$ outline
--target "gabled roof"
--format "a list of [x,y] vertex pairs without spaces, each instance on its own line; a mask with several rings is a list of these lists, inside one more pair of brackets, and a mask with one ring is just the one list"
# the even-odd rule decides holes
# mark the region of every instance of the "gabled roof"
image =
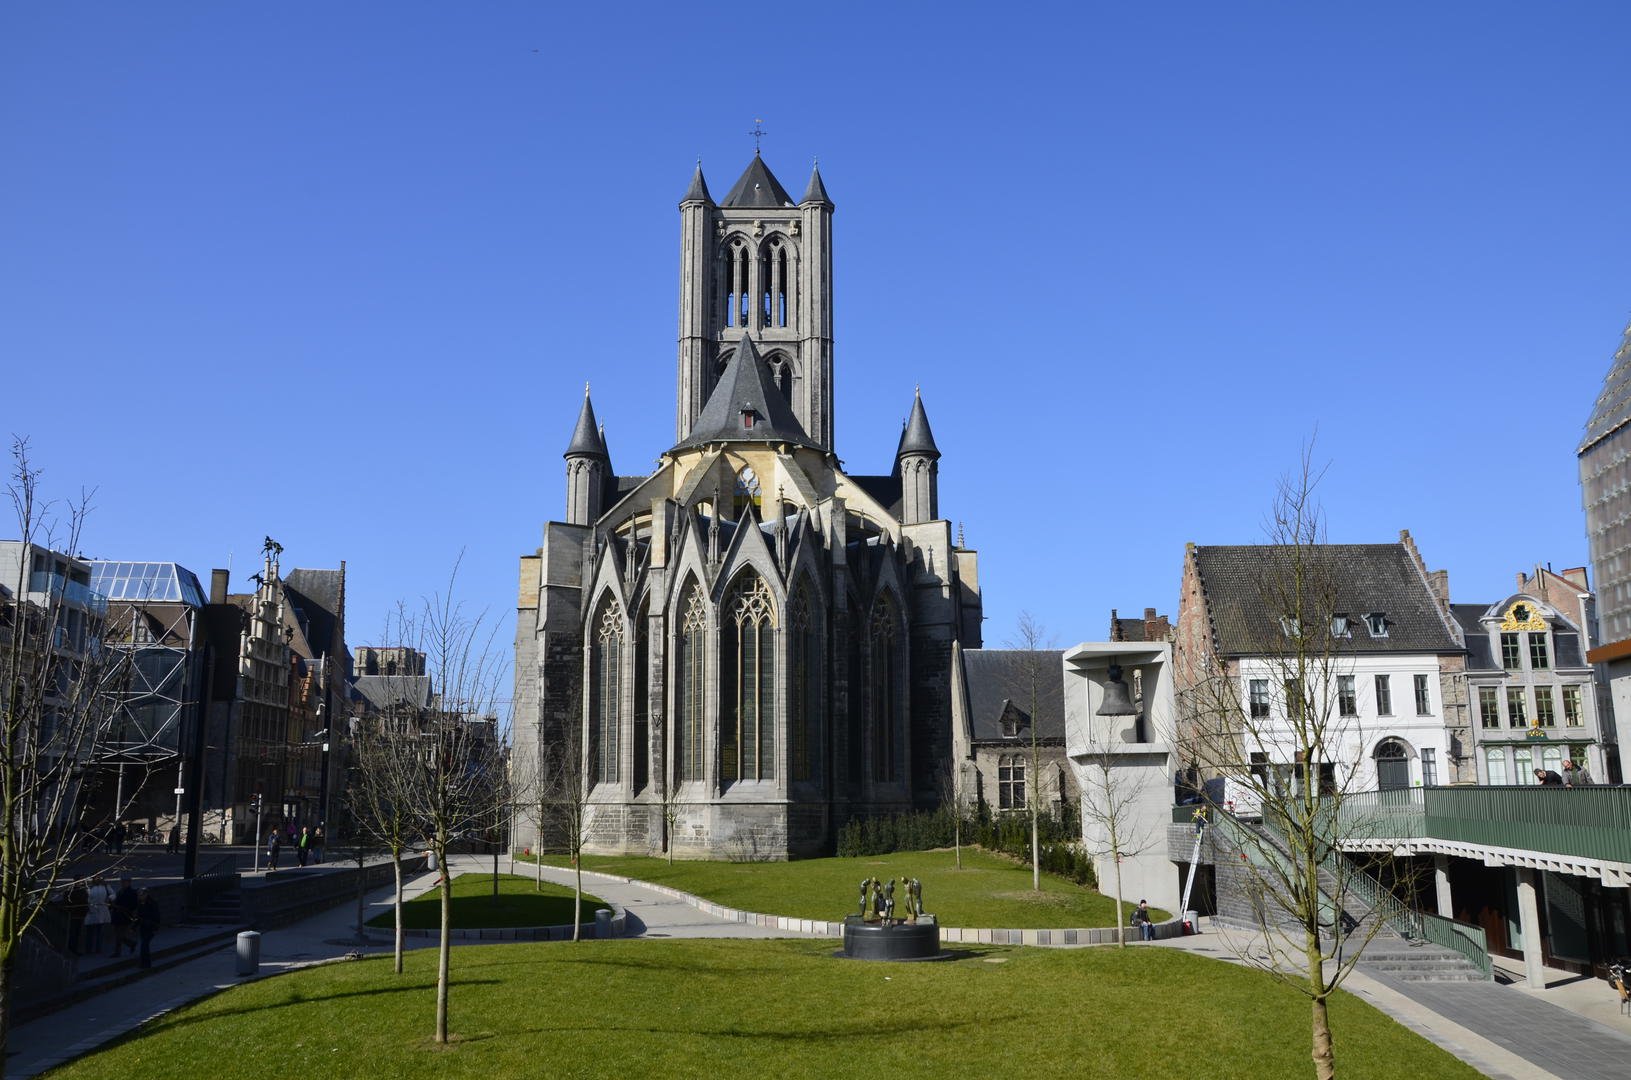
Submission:
[[897,453],[897,457],[913,454],[918,455],[926,455],[936,459],[941,456],[935,443],[932,433],[921,399],[921,394],[917,392]]
[[1628,326],[1589,417],[1578,452],[1583,453],[1592,446],[1631,420],[1631,326]]
[[[970,737],[974,742],[1006,742],[1028,745],[1031,737],[1030,726],[1034,718],[1038,741],[1063,741],[1065,734],[1063,692],[1063,652],[1058,650],[1036,650],[959,649],[963,662],[969,709]],[[1019,724],[1016,736],[1004,737],[1002,721],[1005,713],[1012,713]],[[1036,717],[1031,716],[1031,675],[1034,666],[1036,681]]]
[[[805,446],[814,446],[783,397],[770,383],[768,373],[750,337],[745,334],[687,437],[676,445],[676,449],[700,446],[715,442],[738,442],[787,443]],[[751,413],[751,426],[743,417]]]
[[563,456],[567,457],[580,456],[598,456],[606,459],[609,455],[604,440],[598,428],[587,386],[584,399],[570,443]]
[[814,203],[830,207],[833,205],[826,192],[818,167],[813,167],[811,176],[805,192],[800,201],[800,205]]
[[720,205],[724,208],[779,208],[793,206],[792,200],[764,163],[757,153]]
[[[1350,618],[1351,635],[1337,643],[1338,652],[1375,653],[1462,653],[1412,556],[1402,543],[1386,544],[1323,544],[1307,548],[1304,617],[1320,619],[1321,635],[1328,634],[1330,616],[1343,613]],[[1220,656],[1270,655],[1285,648],[1286,634],[1279,621],[1287,613],[1274,598],[1284,593],[1291,573],[1290,548],[1276,545],[1197,546],[1194,551]],[[1372,612],[1386,615],[1386,636],[1371,636],[1364,617]]]
[[712,199],[707,189],[699,159],[690,184],[681,201],[681,205],[690,202],[700,202],[712,205]]
[[332,646],[338,621],[342,615],[343,575],[342,570],[296,568],[283,577],[284,591],[294,609],[294,613],[315,656],[328,653]]

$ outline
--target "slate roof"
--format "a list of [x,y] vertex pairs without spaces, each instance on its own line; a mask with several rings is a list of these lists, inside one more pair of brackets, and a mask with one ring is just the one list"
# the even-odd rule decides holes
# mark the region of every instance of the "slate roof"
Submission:
[[860,475],[851,475],[849,479],[898,519],[902,509],[902,480],[898,473],[888,476]]
[[339,569],[297,569],[289,572],[284,578],[284,589],[295,608],[307,640],[317,653],[327,653],[334,639],[335,629],[340,614],[343,574]]
[[813,166],[811,176],[805,192],[800,201],[800,205],[814,203],[829,206],[833,205],[827,194],[819,172],[819,168]]
[[[1030,744],[1030,672],[1035,664],[1037,705],[1036,728],[1039,741],[1063,742],[1065,736],[1062,650],[1039,650],[961,649],[968,703],[971,737],[974,742]],[[1016,736],[1004,738],[1002,727],[1002,717],[1011,707],[1022,721]]]
[[1631,420],[1631,326],[1628,326],[1589,417],[1578,452],[1583,453],[1589,448]]
[[432,684],[429,676],[403,676],[363,675],[355,678],[352,683],[353,689],[360,698],[373,708],[383,711],[401,703],[424,709],[432,703]]
[[[1464,604],[1452,604],[1452,613],[1463,630],[1467,648],[1467,671],[1486,671],[1501,670],[1502,666],[1496,652],[1497,644],[1481,621],[1492,605]],[[1583,655],[1580,634],[1568,623],[1559,618],[1551,618],[1553,655],[1551,659],[1553,668],[1571,668],[1588,666]]]
[[602,435],[599,430],[588,391],[586,388],[584,399],[572,437],[563,457],[582,456],[596,456],[607,458],[609,454]]
[[774,208],[791,207],[793,203],[789,195],[772,174],[757,153],[720,205],[724,208]]
[[[699,446],[714,442],[739,442],[788,443],[805,446],[816,446],[804,431],[789,405],[770,382],[768,373],[750,337],[745,334],[688,436],[676,445],[676,449]],[[753,413],[752,427],[745,426],[743,412]]]
[[[1323,627],[1331,614],[1349,615],[1352,635],[1340,643],[1341,650],[1359,653],[1458,653],[1463,651],[1445,621],[1414,560],[1403,544],[1322,544],[1310,550],[1310,576],[1320,581],[1315,588],[1326,595],[1306,603],[1332,609],[1318,612]],[[1288,579],[1287,547],[1272,545],[1196,546],[1195,554],[1220,655],[1228,656],[1259,655],[1280,650],[1285,639],[1275,602],[1276,581]],[[1383,612],[1389,625],[1386,637],[1372,637],[1364,623],[1365,614]]]
[[689,187],[681,200],[681,205],[690,202],[698,201],[708,204],[712,204],[712,199],[707,189],[699,159]]
[[926,455],[936,459],[941,456],[935,443],[922,401],[920,393],[915,395],[912,409],[903,433],[896,457],[910,454]]

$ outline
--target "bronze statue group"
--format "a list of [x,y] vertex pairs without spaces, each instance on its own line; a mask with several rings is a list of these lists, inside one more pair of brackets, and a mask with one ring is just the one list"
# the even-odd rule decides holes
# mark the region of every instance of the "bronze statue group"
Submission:
[[[874,877],[870,877],[860,882],[859,915],[863,921],[880,922],[887,925],[917,920],[925,915],[921,897],[921,884],[919,879],[903,877],[884,881]],[[895,917],[897,882],[904,896],[906,911],[905,917],[899,919]],[[868,918],[869,906],[874,914]]]

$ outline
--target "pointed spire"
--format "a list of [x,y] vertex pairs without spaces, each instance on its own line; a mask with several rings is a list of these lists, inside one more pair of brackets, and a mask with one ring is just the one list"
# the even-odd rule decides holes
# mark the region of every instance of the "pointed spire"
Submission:
[[679,204],[683,206],[688,203],[698,202],[708,205],[713,205],[713,201],[705,183],[700,158],[698,158],[695,170],[688,189]]
[[903,432],[897,456],[920,455],[938,459],[941,455],[934,441],[931,429],[921,399],[921,393],[915,394],[913,407]]
[[588,385],[586,384],[584,401],[570,443],[563,457],[591,456],[608,457],[603,436],[599,430],[590,398]]
[[817,163],[813,165],[811,176],[805,192],[800,201],[800,205],[815,204],[829,207],[833,206],[824,187]]

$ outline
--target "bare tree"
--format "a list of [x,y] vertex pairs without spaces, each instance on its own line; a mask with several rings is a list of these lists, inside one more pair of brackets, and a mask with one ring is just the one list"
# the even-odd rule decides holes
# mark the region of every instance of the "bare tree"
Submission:
[[[413,847],[418,831],[418,810],[425,801],[424,787],[429,777],[419,720],[421,709],[405,701],[393,703],[383,716],[364,719],[352,741],[353,766],[348,793],[360,864],[369,840],[390,856],[394,866],[394,972],[402,974],[404,949],[402,857]],[[359,909],[358,932],[362,933],[362,915]]]
[[1282,479],[1266,527],[1268,544],[1256,550],[1256,609],[1241,618],[1257,628],[1247,650],[1231,656],[1181,655],[1179,743],[1207,774],[1225,779],[1237,815],[1219,816],[1221,839],[1240,852],[1230,865],[1248,875],[1248,888],[1261,916],[1263,935],[1240,955],[1301,990],[1311,1001],[1312,1065],[1319,1080],[1335,1076],[1335,1053],[1327,1003],[1397,905],[1366,869],[1384,870],[1393,881],[1409,879],[1409,869],[1385,851],[1363,866],[1344,853],[1366,826],[1346,808],[1361,784],[1358,749],[1366,740],[1353,705],[1353,659],[1341,575],[1324,537],[1323,518],[1314,493],[1320,476],[1306,447],[1298,471]]
[[423,775],[413,788],[412,819],[428,833],[429,846],[440,868],[441,929],[438,953],[435,1042],[447,1043],[452,885],[447,857],[454,842],[477,829],[485,829],[507,803],[503,778],[506,771],[497,715],[499,681],[504,672],[494,645],[496,627],[483,616],[469,616],[456,598],[457,563],[445,591],[427,599],[416,617],[399,608],[390,637],[423,653],[435,695],[433,702],[415,715],[412,729],[401,736],[417,740]]
[[539,781],[536,787],[545,806],[545,817],[551,830],[560,837],[569,856],[574,873],[574,911],[572,940],[579,941],[582,919],[582,859],[590,817],[588,768],[580,724],[570,723],[562,727],[559,737],[539,748]]
[[1048,667],[1046,655],[1051,643],[1046,630],[1027,610],[1019,614],[1014,638],[1007,645],[1020,654],[1019,685],[1015,689],[1028,704],[1030,740],[1030,757],[1027,784],[1033,890],[1041,891],[1040,870],[1041,755],[1038,714],[1044,680],[1062,678],[1062,674]]
[[92,847],[106,815],[93,808],[84,776],[107,734],[128,674],[128,652],[99,648],[105,612],[72,564],[88,508],[88,496],[61,506],[43,500],[39,471],[31,465],[26,440],[13,440],[10,494],[21,542],[13,579],[4,583],[11,596],[0,598],[0,820],[0,1063],[4,1062],[19,958],[25,941],[68,874],[71,862]]
[[955,867],[959,870],[963,868],[961,853],[962,841],[961,833],[965,815],[964,802],[966,796],[968,762],[959,759],[946,762],[939,772],[938,781],[940,802],[952,816]]

